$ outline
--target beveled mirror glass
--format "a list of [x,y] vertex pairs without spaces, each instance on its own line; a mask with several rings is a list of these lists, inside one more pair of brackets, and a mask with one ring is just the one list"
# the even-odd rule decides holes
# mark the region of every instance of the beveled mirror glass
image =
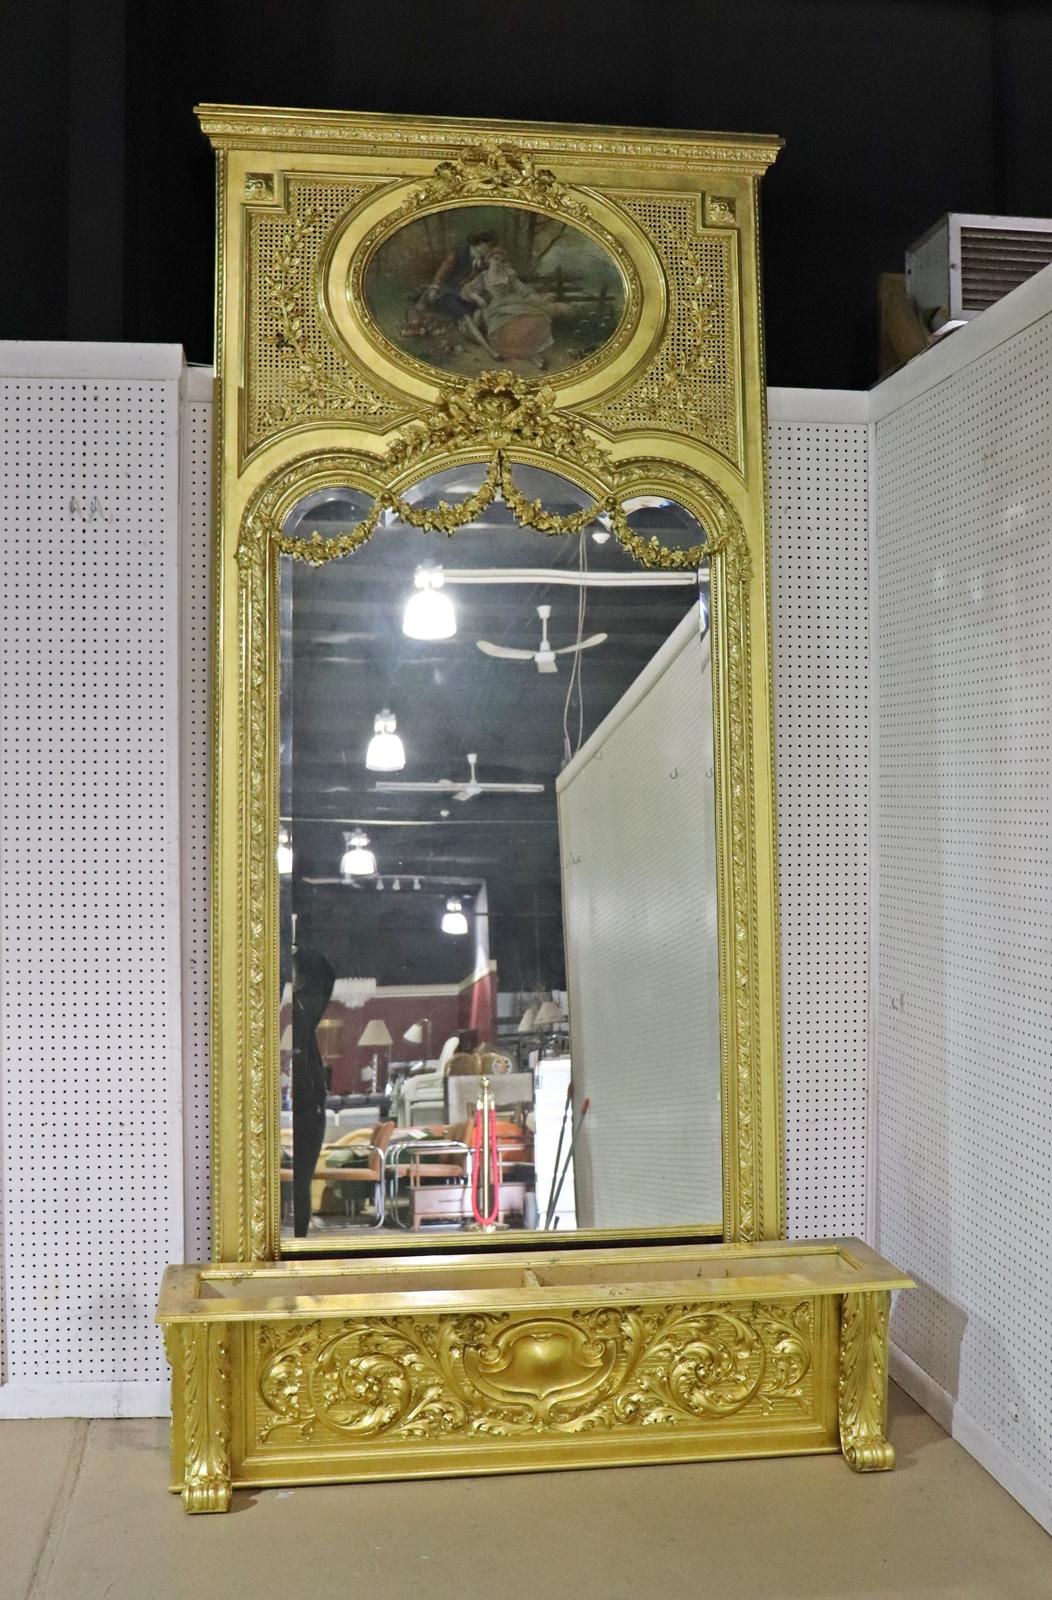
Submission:
[[[313,566],[286,553],[280,557],[280,801],[275,852],[280,888],[280,1156],[282,1242],[456,1240],[479,1233],[647,1232],[672,1228],[717,1235],[722,1228],[721,1079],[709,569],[645,571],[598,516],[572,536],[545,537],[498,500],[449,539],[421,533],[390,513],[356,551]],[[287,551],[301,539],[338,540],[359,525],[370,504],[364,493],[335,486],[296,502],[284,522]],[[660,495],[625,502],[631,530],[674,551],[702,548],[706,532],[687,509]],[[561,517],[590,506],[589,494],[554,472],[519,465],[514,483],[530,501]],[[468,465],[430,474],[404,494],[410,505],[460,504],[483,485],[485,467]]]

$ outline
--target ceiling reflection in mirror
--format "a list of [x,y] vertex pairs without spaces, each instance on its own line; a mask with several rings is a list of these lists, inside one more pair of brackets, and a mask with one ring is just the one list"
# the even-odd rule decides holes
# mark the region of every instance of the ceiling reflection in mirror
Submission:
[[[280,833],[276,842],[281,934],[280,1095],[283,1240],[390,1236],[390,1241],[479,1231],[718,1227],[722,1204],[719,1017],[708,571],[644,571],[599,519],[574,536],[549,537],[519,525],[500,501],[450,539],[405,526],[391,514],[358,551],[318,566],[280,557]],[[284,527],[290,537],[342,535],[363,518],[370,496],[336,488],[299,503]],[[625,503],[633,530],[682,550],[704,542],[704,531],[682,506],[653,495]],[[548,471],[515,466],[520,491],[561,515],[591,503],[585,491]],[[404,496],[413,503],[454,503],[478,489],[485,469],[465,466],[434,475]]]

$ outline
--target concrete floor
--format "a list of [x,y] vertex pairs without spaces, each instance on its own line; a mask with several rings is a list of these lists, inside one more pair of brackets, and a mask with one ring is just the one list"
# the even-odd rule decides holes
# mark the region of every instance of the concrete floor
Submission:
[[236,1493],[231,1514],[189,1519],[166,1489],[166,1425],[160,1420],[0,1422],[0,1600],[258,1600],[361,1596],[365,1600],[473,1600],[490,1595],[505,1600],[685,1600],[708,1596],[729,1600],[1048,1600],[1052,1593],[1052,1539],[907,1397],[893,1390],[892,1438],[898,1448],[899,1468],[887,1476],[857,1477],[836,1457],[610,1470],[482,1479]]

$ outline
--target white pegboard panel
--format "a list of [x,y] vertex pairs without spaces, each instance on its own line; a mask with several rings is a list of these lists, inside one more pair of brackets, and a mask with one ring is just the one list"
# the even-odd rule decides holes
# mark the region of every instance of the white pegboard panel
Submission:
[[165,380],[0,376],[2,499],[0,809],[0,1037],[6,1384],[24,1392],[73,1388],[99,1396],[100,1386],[163,1386],[167,1371],[152,1314],[162,1267],[183,1256],[178,815],[179,811],[177,541],[179,400],[177,374]]
[[788,1235],[793,1238],[865,1234],[868,1020],[869,639],[868,634],[868,431],[855,394],[816,393],[772,391],[769,442],[772,561],[772,630],[780,877],[781,959]]
[[[896,1300],[892,1341],[948,1401],[959,1435],[1047,1526],[1052,1527],[1052,1119],[1052,840],[1052,313],[1052,276],[994,308],[1003,320],[1026,311],[1028,323],[970,352],[990,312],[949,341],[933,383],[877,423],[874,544],[880,763],[875,839],[879,888],[874,999],[877,1109],[877,1244],[920,1281],[919,1289]],[[1031,303],[1040,291],[1046,315],[1030,321]]]
[[187,373],[181,408],[180,475],[180,603],[182,787],[181,801],[184,1166],[186,1253],[189,1260],[207,1260],[210,1255],[209,1016],[208,1012],[211,788],[211,584],[213,448],[211,370]]

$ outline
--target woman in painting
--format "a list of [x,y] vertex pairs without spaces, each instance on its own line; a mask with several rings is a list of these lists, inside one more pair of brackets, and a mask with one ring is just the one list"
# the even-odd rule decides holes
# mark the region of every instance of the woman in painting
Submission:
[[496,359],[504,361],[527,360],[542,370],[546,364],[546,354],[553,344],[552,316],[559,308],[552,298],[529,289],[511,266],[502,247],[495,245],[490,249],[485,265],[463,286],[462,298],[472,301],[477,309],[472,320],[484,338],[488,350]]

